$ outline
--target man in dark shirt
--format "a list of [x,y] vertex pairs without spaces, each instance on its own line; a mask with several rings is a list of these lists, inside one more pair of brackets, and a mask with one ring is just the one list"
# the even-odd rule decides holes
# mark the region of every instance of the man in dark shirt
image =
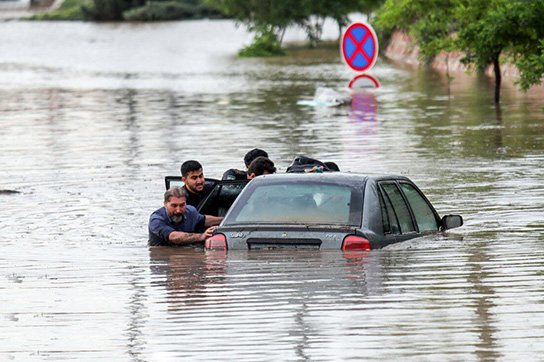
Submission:
[[197,207],[201,200],[210,192],[213,187],[212,185],[207,185],[204,178],[202,166],[198,161],[192,160],[184,162],[181,166],[181,171],[182,179],[185,184],[183,188],[187,193],[187,204],[192,206]]
[[[223,217],[218,217],[200,214],[193,206],[187,205],[187,193],[180,187],[174,187],[164,193],[164,206],[151,214],[148,227],[149,235],[149,246],[167,246],[191,244],[200,242],[204,242],[207,238],[211,237],[216,225],[220,223]],[[202,233],[194,233],[195,229],[200,226],[209,227]]]
[[[242,180],[247,179],[247,172],[242,170],[234,169],[229,169],[222,175],[222,180]],[[268,158],[267,152],[263,150],[255,148],[246,153],[244,160],[245,165],[247,170],[249,167],[253,160],[260,156]]]

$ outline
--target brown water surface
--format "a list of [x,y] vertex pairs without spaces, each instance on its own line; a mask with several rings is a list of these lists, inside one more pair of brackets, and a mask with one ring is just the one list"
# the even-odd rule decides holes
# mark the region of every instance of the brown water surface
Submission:
[[[238,59],[235,54],[251,37],[228,21],[193,21],[143,25],[30,22],[0,22],[0,189],[19,193],[0,192],[0,361],[228,361],[438,360],[481,361],[541,360],[544,353],[544,119],[542,90],[521,94],[508,84],[503,87],[501,112],[494,109],[491,79],[458,75],[450,85],[445,76],[432,70],[403,68],[380,59],[372,72],[383,87],[360,95],[351,107],[327,108],[298,107],[297,101],[311,96],[319,85],[342,91],[354,75],[341,63],[337,48],[292,50],[288,57],[276,59]],[[319,251],[219,252],[147,247],[147,221],[150,213],[161,205],[164,175],[177,175],[182,161],[195,158],[203,163],[207,177],[219,177],[226,168],[241,167],[245,152],[254,147],[264,148],[282,172],[297,154],[335,161],[343,171],[403,174],[417,182],[441,214],[460,213],[466,225],[447,234],[427,237],[358,255]]]

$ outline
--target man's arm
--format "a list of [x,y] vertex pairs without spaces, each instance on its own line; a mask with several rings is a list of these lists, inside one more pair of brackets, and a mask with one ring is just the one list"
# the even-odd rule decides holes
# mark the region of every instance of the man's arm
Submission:
[[220,224],[224,217],[214,216],[208,215],[204,215],[205,217],[205,221],[204,226],[208,227],[211,226],[215,226]]
[[180,245],[189,244],[197,242],[201,242],[212,236],[215,227],[210,227],[203,233],[191,233],[174,231],[170,233],[169,237],[169,241],[175,244]]

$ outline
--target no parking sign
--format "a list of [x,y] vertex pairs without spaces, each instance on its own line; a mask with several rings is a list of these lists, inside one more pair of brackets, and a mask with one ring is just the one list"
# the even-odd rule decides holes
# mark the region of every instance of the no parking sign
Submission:
[[[341,56],[346,65],[355,71],[361,73],[365,72],[374,66],[378,56],[379,48],[378,40],[375,32],[370,25],[363,23],[353,23],[344,32],[340,46]],[[366,74],[360,74],[354,78],[349,84],[349,89],[377,88],[380,86],[379,81],[375,78]]]
[[377,37],[371,26],[363,23],[354,23],[347,28],[343,35],[341,45],[341,51],[342,57],[346,64],[352,69],[358,72],[363,72],[371,68],[376,63],[379,47]]

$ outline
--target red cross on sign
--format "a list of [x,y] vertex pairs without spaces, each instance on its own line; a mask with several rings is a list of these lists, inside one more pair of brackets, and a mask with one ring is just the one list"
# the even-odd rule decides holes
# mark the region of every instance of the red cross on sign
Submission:
[[354,70],[359,72],[363,72],[371,68],[376,61],[378,52],[378,42],[377,37],[373,29],[369,25],[361,23],[354,23],[348,27],[348,28],[344,33],[341,44],[341,49],[342,57],[348,66]]

